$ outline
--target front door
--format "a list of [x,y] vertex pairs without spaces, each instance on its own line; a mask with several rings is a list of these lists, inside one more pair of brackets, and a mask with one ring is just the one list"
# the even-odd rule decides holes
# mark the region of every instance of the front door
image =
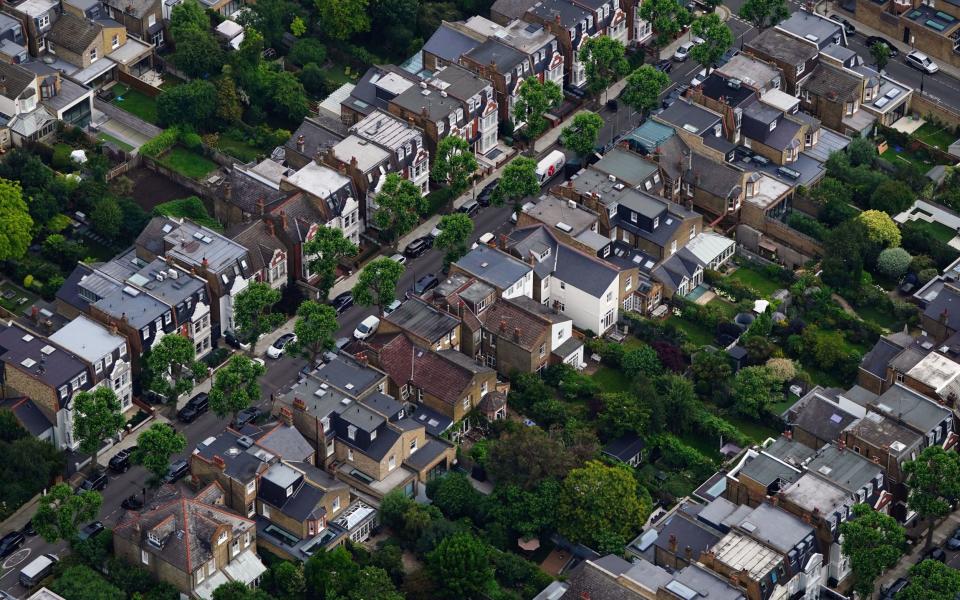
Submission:
[[911,34],[910,36],[910,31],[909,27],[905,27],[903,33],[902,41],[907,44],[910,44]]

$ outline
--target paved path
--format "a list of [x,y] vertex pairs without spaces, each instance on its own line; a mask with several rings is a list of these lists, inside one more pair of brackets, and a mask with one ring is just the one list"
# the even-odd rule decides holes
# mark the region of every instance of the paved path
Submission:
[[[922,536],[910,553],[903,557],[895,567],[882,575],[878,581],[878,589],[883,590],[899,578],[906,576],[910,568],[918,562],[924,551],[925,536]],[[935,528],[933,538],[933,545],[942,547],[946,540],[960,524],[960,511],[954,511]],[[960,553],[947,550],[947,563],[954,568],[960,568]]]

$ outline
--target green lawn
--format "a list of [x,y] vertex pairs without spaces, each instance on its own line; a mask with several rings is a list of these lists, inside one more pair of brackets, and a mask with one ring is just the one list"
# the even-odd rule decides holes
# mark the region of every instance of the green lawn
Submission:
[[602,365],[591,377],[601,388],[603,392],[624,392],[629,391],[631,384],[629,377],[621,371],[610,368]]
[[914,154],[905,150],[898,152],[892,147],[891,147],[881,154],[882,158],[895,165],[901,162],[906,162],[911,163],[924,171],[928,170],[935,164],[922,160]]
[[702,346],[712,344],[714,340],[714,333],[701,324],[692,322],[687,320],[671,316],[670,321],[686,334],[690,342],[698,346]]
[[725,419],[756,442],[761,442],[769,437],[776,438],[780,435],[780,431],[778,431],[773,427],[734,415],[725,416]]
[[155,124],[157,123],[157,118],[156,99],[122,84],[119,84],[111,88],[116,97],[112,101],[113,104],[134,115],[148,122]]
[[334,84],[338,87],[345,83],[352,83],[356,80],[345,73],[345,65],[334,63],[328,66],[324,65],[321,69],[326,79],[330,84]]
[[735,304],[718,296],[711,300],[708,304],[708,306],[714,306],[720,308],[727,319],[731,320],[737,315],[737,308]]
[[223,132],[219,137],[217,145],[217,149],[224,153],[234,157],[243,162],[246,163],[256,160],[264,152],[259,148],[250,144],[246,141],[239,137],[232,135],[228,132]]
[[0,283],[0,306],[15,314],[21,314],[35,302],[40,298],[37,295],[24,289],[23,288],[8,281]]
[[133,146],[111,135],[106,133],[100,132],[98,135],[98,139],[103,142],[108,142],[112,143],[123,150],[127,152],[131,152],[134,148]]
[[202,155],[194,151],[189,150],[181,146],[175,146],[160,158],[161,163],[183,175],[192,179],[198,180],[217,168],[216,164]]
[[892,312],[880,309],[874,306],[855,308],[858,315],[864,320],[875,324],[889,331],[900,328],[898,326],[902,325],[902,321],[898,320]]
[[930,236],[937,240],[947,243],[957,235],[956,231],[940,223],[934,222],[930,222],[920,219],[916,219],[911,222],[917,227],[921,228]]
[[951,132],[936,125],[930,122],[925,122],[913,135],[913,136],[927,143],[940,149],[945,150],[956,140],[956,136]]
[[760,270],[749,265],[741,265],[729,277],[751,287],[760,293],[763,297],[769,297],[777,290],[785,287],[782,283],[770,278],[767,274]]

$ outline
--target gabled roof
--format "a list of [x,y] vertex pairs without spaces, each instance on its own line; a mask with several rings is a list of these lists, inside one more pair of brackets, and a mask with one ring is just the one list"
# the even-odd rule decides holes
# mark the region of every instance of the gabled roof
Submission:
[[0,410],[6,409],[11,411],[20,425],[33,436],[40,436],[50,430],[53,426],[51,422],[47,417],[36,405],[33,401],[28,398],[23,397],[19,398],[10,398],[0,402]]
[[34,73],[20,66],[0,61],[0,77],[4,78],[3,90],[2,94],[6,97],[12,99],[16,99],[32,84],[36,77]]
[[244,246],[248,251],[252,268],[256,273],[271,266],[271,261],[276,251],[285,252],[286,248],[280,240],[276,237],[273,227],[262,220],[259,220],[253,223],[243,226],[229,237]]
[[861,79],[857,76],[821,62],[814,70],[803,86],[804,90],[833,102],[851,101],[860,96]]
[[857,420],[856,416],[842,409],[835,403],[827,399],[822,393],[822,388],[817,387],[799,400],[785,413],[784,417],[787,422],[815,436],[821,440],[829,441],[838,439],[841,433],[851,424]]
[[724,163],[716,162],[701,154],[693,152],[691,156],[690,165],[684,165],[686,181],[694,186],[720,198],[738,197],[741,191],[743,172]]
[[454,63],[459,62],[459,58],[482,43],[477,38],[469,35],[460,29],[444,21],[434,32],[422,47],[422,51],[436,56],[445,61]]
[[635,434],[627,434],[608,443],[603,449],[603,453],[618,459],[622,461],[627,462],[643,450],[645,446],[644,440]]
[[456,266],[480,280],[488,283],[500,289],[506,289],[513,285],[533,269],[529,265],[497,249],[481,244],[455,263]]
[[278,424],[265,433],[256,441],[256,445],[283,459],[294,461],[303,461],[308,459],[315,453],[313,447],[295,427],[283,424]]
[[513,304],[502,299],[498,299],[494,304],[483,311],[479,317],[485,329],[511,341],[526,350],[531,351],[535,350],[544,338],[544,333],[549,336],[550,326],[547,322],[537,318]]
[[93,22],[69,12],[63,12],[46,34],[47,42],[53,42],[57,47],[61,47],[77,54],[83,55],[99,36],[102,28]]

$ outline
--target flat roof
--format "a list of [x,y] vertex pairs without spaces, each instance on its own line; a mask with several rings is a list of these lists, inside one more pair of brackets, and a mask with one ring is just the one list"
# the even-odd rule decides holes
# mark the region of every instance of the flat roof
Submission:
[[[592,230],[598,221],[598,216],[575,202],[569,202],[551,195],[544,196],[534,205],[522,211],[548,226],[554,227],[574,237],[585,231]],[[568,226],[569,230],[563,226]]]
[[111,353],[127,343],[123,336],[113,333],[105,326],[82,314],[76,317],[59,330],[50,336],[50,340],[73,352],[88,362],[94,364],[106,355]]

